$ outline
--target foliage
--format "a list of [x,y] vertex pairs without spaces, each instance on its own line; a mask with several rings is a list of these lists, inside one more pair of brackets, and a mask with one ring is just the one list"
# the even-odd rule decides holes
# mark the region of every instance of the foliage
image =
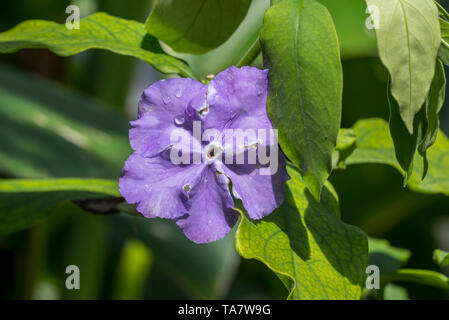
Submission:
[[[80,20],[80,29],[69,29],[63,24],[45,20],[26,20],[0,33],[0,53],[14,54],[0,65],[0,243],[16,249],[25,241],[30,248],[25,257],[37,265],[33,269],[27,265],[20,298],[43,297],[38,285],[47,285],[57,297],[90,299],[102,297],[128,299],[169,297],[207,299],[249,297],[241,292],[255,290],[244,282],[268,286],[269,295],[260,298],[286,297],[290,299],[406,299],[416,294],[411,283],[449,291],[449,278],[437,269],[449,265],[449,253],[436,248],[430,265],[431,253],[419,261],[414,248],[397,248],[384,239],[369,238],[363,229],[346,222],[355,212],[339,212],[350,199],[330,182],[336,172],[350,181],[352,169],[362,167],[375,174],[379,164],[390,166],[404,176],[402,193],[419,193],[428,199],[446,199],[449,194],[449,140],[440,128],[444,123],[446,79],[444,65],[449,65],[449,15],[441,5],[431,0],[300,0],[248,0],[170,1],[154,0],[150,8],[132,4],[135,13],[150,9],[145,23],[100,12],[94,13]],[[269,70],[267,110],[274,127],[279,130],[279,144],[288,159],[287,169],[291,178],[285,185],[286,199],[274,212],[259,221],[251,220],[241,205],[236,208],[241,213],[238,225],[224,240],[202,246],[191,243],[167,221],[144,219],[120,197],[117,182],[123,164],[130,152],[127,135],[128,125],[124,112],[83,93],[79,89],[98,95],[93,88],[96,63],[106,57],[84,52],[90,49],[100,49],[142,61],[166,76],[197,77],[207,84],[206,75],[219,72],[233,64],[239,66],[252,65]],[[72,90],[27,72],[21,55],[30,53],[21,49],[47,49],[59,56],[78,56],[65,60],[49,55],[55,61],[67,61],[64,85],[86,83],[85,87]],[[79,294],[58,292],[63,277],[55,275],[66,261],[74,261],[87,270],[88,283]],[[350,84],[355,82],[376,84],[365,90],[380,93],[373,111],[366,96],[356,96]],[[381,271],[381,289],[369,291],[365,287],[367,265],[377,265]],[[373,66],[372,73],[358,72],[352,82],[350,65]],[[427,208],[424,216],[411,218],[434,223],[431,210]],[[107,78],[115,64],[105,64],[101,75]],[[263,274],[262,281],[250,281],[254,269]],[[380,190],[380,201],[388,201],[387,191]],[[260,260],[260,266],[239,258],[236,251],[242,258]],[[355,124],[345,118],[345,112],[354,114]],[[54,259],[61,251],[68,251],[64,258]],[[125,81],[116,72],[113,81]],[[287,290],[278,290],[278,278]],[[367,31],[368,21],[377,27]],[[393,238],[396,231],[381,234]],[[388,122],[379,116],[389,114]],[[365,13],[369,5],[371,18]],[[106,266],[112,260],[115,267]]]

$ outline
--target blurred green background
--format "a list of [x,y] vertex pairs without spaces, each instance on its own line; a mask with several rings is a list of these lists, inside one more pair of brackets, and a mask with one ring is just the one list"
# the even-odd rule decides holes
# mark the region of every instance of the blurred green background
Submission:
[[[288,293],[276,276],[261,263],[253,260],[242,260],[235,252],[232,233],[222,240],[208,245],[197,245],[187,240],[179,229],[170,221],[137,219],[125,214],[97,215],[85,212],[68,201],[55,209],[50,218],[29,229],[0,239],[0,297],[8,299],[181,299],[189,298],[220,299],[284,299]],[[8,55],[0,55],[0,178],[81,177],[118,178],[122,165],[131,152],[127,139],[128,121],[136,117],[137,102],[143,89],[162,76],[142,61],[102,51],[90,51],[68,58],[59,57],[44,49],[31,49]],[[357,165],[333,173],[331,179],[340,197],[342,217],[345,222],[359,226],[370,236],[388,239],[392,245],[413,251],[406,267],[439,270],[432,260],[432,251],[436,248],[449,250],[449,198],[436,195],[429,196],[415,193],[402,188],[402,177],[394,168],[378,165]],[[343,127],[350,127],[359,119],[370,117],[388,118],[386,95],[387,73],[377,57],[375,36],[364,27],[367,16],[364,0],[319,0],[328,7],[335,21],[342,49],[344,76]],[[5,31],[25,19],[47,19],[63,23],[66,18],[65,8],[70,4],[78,4],[82,17],[97,11],[143,22],[150,10],[151,0],[122,1],[116,0],[18,0],[0,3],[0,31]],[[253,0],[249,13],[235,34],[222,46],[202,56],[177,55],[188,61],[198,75],[216,73],[232,64],[242,45],[254,40],[270,0]],[[426,286],[403,283],[411,299],[434,299],[449,298],[444,291]],[[65,268],[69,265],[79,265],[81,277],[81,290],[65,289]],[[447,104],[441,113],[442,129],[449,134],[449,112]],[[253,64],[263,67],[260,56]]]

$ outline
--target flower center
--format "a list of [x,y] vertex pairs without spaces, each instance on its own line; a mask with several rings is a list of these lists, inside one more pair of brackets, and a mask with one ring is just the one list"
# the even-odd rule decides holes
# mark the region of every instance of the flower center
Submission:
[[214,142],[212,142],[206,146],[205,151],[206,162],[209,164],[211,164],[216,159],[221,156],[223,150],[222,146],[218,143],[213,141]]

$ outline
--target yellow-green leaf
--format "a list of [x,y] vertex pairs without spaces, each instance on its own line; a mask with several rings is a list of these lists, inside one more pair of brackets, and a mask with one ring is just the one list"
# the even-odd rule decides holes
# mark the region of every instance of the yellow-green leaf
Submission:
[[320,204],[316,201],[305,186],[297,169],[289,166],[288,171],[291,178],[286,185],[286,198],[282,206],[260,221],[251,221],[243,214],[236,235],[236,249],[244,258],[260,260],[276,273],[288,289],[290,299],[359,299],[361,294],[361,285],[365,277],[365,271],[368,255],[367,238],[365,234],[357,228],[343,223],[339,217],[338,199],[331,185],[327,184],[323,189]]

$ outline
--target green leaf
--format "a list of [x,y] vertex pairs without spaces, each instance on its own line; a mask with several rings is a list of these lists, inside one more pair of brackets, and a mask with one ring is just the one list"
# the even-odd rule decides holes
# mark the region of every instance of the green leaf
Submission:
[[228,0],[224,1],[216,0],[173,0],[169,1],[161,0],[155,0],[150,14],[145,25],[148,32],[164,42],[176,51],[181,52],[200,54],[215,48],[227,40],[243,20],[248,10],[251,0]]
[[436,66],[435,75],[431,87],[428,100],[426,106],[427,129],[423,139],[418,148],[419,153],[423,156],[424,164],[423,180],[427,173],[428,167],[427,150],[434,144],[438,134],[439,126],[439,120],[438,115],[443,105],[445,98],[446,80],[443,63],[438,59]]
[[76,200],[88,198],[95,198],[109,196],[120,196],[116,181],[95,179],[64,179],[30,180],[13,179],[11,180],[0,180],[0,235],[4,236],[26,228],[48,217],[57,206],[63,202],[69,200]]
[[319,199],[321,189],[332,169],[332,154],[335,148],[341,116],[342,82],[342,72],[337,35],[330,15],[326,8],[314,0],[284,0],[274,5],[266,12],[261,37],[261,42],[265,67],[269,69],[269,88],[267,104],[269,113],[275,128],[279,129],[279,141],[288,158],[301,168],[305,183],[315,198]]
[[0,34],[0,53],[10,53],[25,48],[47,48],[58,55],[65,56],[73,55],[89,49],[102,49],[111,51],[115,53],[134,57],[146,61],[161,73],[177,73],[189,77],[193,77],[191,70],[185,63],[163,53],[156,39],[147,34],[144,25],[138,22],[111,16],[105,13],[97,13],[80,20],[80,29],[69,29],[63,24],[41,20],[31,20],[23,22],[11,29]]
[[264,13],[270,6],[270,0],[260,0],[256,1],[252,1],[247,14],[245,18],[228,40],[218,47],[204,54],[199,55],[182,53],[176,52],[165,45],[164,49],[169,54],[185,61],[191,66],[197,76],[204,77],[210,74],[216,74],[232,65],[238,66],[249,65],[251,59],[257,51],[260,51],[259,36],[262,26]]
[[365,277],[365,269],[367,261],[367,239],[364,233],[357,228],[343,223],[339,217],[338,199],[330,184],[326,184],[322,191],[321,202],[317,202],[306,188],[297,169],[288,165],[288,172],[291,177],[286,186],[286,198],[283,204],[270,215],[259,221],[251,221],[243,214],[236,235],[236,249],[244,258],[260,260],[278,275],[289,291],[288,297],[292,299],[360,299],[361,285]]
[[412,269],[400,269],[390,276],[393,281],[401,281],[418,283],[435,287],[437,288],[449,290],[449,278],[443,274],[435,271],[430,270]]
[[92,177],[117,179],[124,162],[131,151],[128,139],[128,124],[124,116],[98,100],[84,96],[29,73],[0,65],[0,135],[9,138],[0,140],[0,172],[10,177],[29,178],[58,177]]
[[449,22],[446,21],[440,18],[440,24],[441,40],[441,44],[438,52],[438,56],[444,64],[449,65]]
[[[354,126],[353,129],[357,137],[357,149],[346,159],[346,165],[370,163],[377,163],[389,165],[395,168],[402,174],[405,174],[396,159],[393,142],[389,134],[388,125],[383,119],[366,119],[358,121]],[[410,178],[407,186],[413,191],[431,194],[441,193],[449,196],[449,141],[442,131],[440,131],[434,145],[427,151],[428,155],[429,167],[426,179],[421,179],[424,171],[423,162],[419,154],[415,157],[414,166],[414,171]]]
[[439,249],[435,249],[437,250],[434,250],[433,257],[434,260],[439,266],[444,267],[449,266],[449,252],[444,251]]
[[410,133],[413,133],[414,118],[424,103],[434,75],[435,62],[440,44],[440,27],[438,19],[438,10],[432,0],[366,0],[368,5],[377,6],[379,10],[379,26],[376,30],[379,54],[382,61],[390,73],[392,79],[391,88],[392,95],[398,103],[401,117]]
[[350,156],[356,147],[356,137],[352,129],[340,129],[339,133],[338,133],[336,149],[333,155],[333,168],[345,168],[345,162],[346,158]]
[[413,162],[418,146],[423,140],[424,135],[427,128],[426,107],[422,108],[414,118],[413,134],[410,133],[401,118],[399,106],[394,98],[392,97],[390,87],[390,82],[389,82],[387,94],[390,112],[389,125],[390,131],[393,141],[396,158],[404,171],[404,180],[403,185],[406,186],[413,171]]
[[404,265],[409,259],[412,253],[409,250],[395,247],[390,245],[390,244],[387,240],[381,239],[369,238],[369,265],[374,265],[378,266],[382,275],[388,274],[394,272]]

